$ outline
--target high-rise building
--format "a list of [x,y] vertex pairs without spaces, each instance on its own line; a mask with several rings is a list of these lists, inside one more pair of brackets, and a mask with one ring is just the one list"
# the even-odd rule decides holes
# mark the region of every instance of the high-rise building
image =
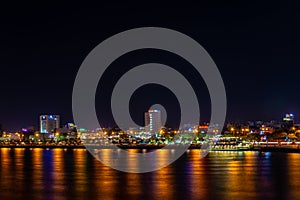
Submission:
[[52,133],[57,129],[60,127],[60,116],[58,115],[41,115],[40,118],[40,133]]
[[162,126],[161,117],[161,111],[159,110],[147,110],[149,111],[145,113],[145,128],[146,132],[155,133],[159,132]]

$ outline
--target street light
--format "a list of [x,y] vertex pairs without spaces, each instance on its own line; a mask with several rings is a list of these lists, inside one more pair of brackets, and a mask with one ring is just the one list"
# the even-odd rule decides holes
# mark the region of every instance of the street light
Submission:
[[232,135],[234,135],[234,132],[235,130],[232,126],[230,130]]

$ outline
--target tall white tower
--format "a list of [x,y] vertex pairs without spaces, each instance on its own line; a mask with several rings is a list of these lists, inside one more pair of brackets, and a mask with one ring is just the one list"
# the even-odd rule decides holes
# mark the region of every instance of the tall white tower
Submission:
[[159,132],[162,126],[161,117],[161,111],[159,110],[147,110],[149,111],[145,113],[145,128],[146,132],[155,133]]

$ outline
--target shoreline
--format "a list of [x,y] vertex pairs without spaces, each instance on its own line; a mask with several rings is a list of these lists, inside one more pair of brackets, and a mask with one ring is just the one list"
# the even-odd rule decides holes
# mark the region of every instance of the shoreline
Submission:
[[[212,149],[209,151],[239,151],[237,152],[245,151],[249,151],[268,152],[277,152],[296,153],[300,153],[300,149],[296,148],[282,147],[276,147],[272,146],[270,147],[257,147],[245,149]],[[2,145],[4,146],[0,146],[0,149],[4,148],[15,149],[68,149],[88,149],[84,146],[43,146],[39,145],[25,146],[18,146]],[[118,146],[119,148],[124,149],[133,149],[144,150],[142,149],[151,150],[160,149],[164,147],[165,146],[159,146],[154,145],[150,146]],[[187,149],[201,149],[201,147],[199,146],[191,146]],[[113,149],[113,147],[111,146],[107,146],[105,147],[101,147],[101,149]],[[168,147],[164,149],[174,149],[179,148],[181,147],[176,147],[168,146]],[[99,146],[95,146],[94,149],[100,149]],[[89,148],[93,148],[93,146],[90,146]]]

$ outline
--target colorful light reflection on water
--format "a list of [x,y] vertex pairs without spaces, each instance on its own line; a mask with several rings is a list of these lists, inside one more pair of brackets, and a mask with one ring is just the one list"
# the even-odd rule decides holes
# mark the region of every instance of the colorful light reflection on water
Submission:
[[[273,153],[247,152],[212,152],[202,160],[199,156],[201,150],[189,150],[177,161],[171,165],[158,171],[144,174],[133,174],[120,172],[105,166],[83,149],[68,150],[60,149],[18,149],[0,148],[1,159],[0,176],[0,199],[7,199],[124,199],[288,199],[300,199],[300,153]],[[164,162],[164,158],[172,154],[172,150],[160,150],[157,162]],[[136,167],[134,160],[128,160],[126,164],[131,167]],[[114,152],[105,149],[105,156],[113,156]],[[137,150],[130,151],[145,152]]]

